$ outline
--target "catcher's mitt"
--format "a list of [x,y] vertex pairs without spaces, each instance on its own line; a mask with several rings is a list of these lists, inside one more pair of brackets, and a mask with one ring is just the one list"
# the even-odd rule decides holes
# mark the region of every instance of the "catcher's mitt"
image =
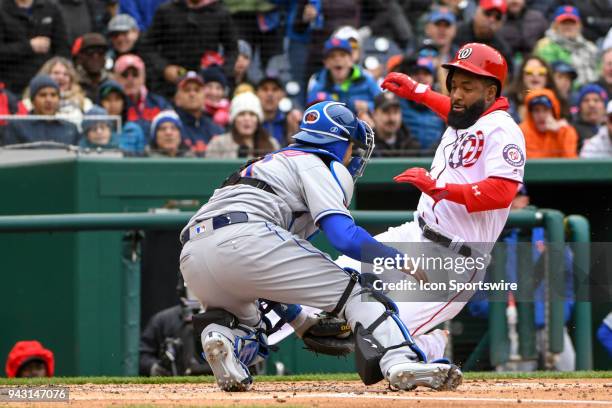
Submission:
[[354,351],[354,340],[350,328],[346,320],[323,313],[319,317],[317,322],[305,332],[302,338],[307,350],[318,353],[335,356],[346,356]]

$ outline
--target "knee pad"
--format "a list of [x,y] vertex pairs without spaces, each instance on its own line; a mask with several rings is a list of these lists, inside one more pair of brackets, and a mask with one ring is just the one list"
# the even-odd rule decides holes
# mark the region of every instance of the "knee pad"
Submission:
[[[371,324],[367,328],[358,323],[355,330],[355,360],[357,371],[364,384],[369,385],[379,382],[384,378],[380,368],[380,361],[386,352],[393,349],[408,346],[416,355],[419,361],[426,361],[425,355],[416,344],[410,335],[408,330],[399,317],[397,307],[391,299],[365,282],[362,285],[362,294],[366,293],[370,295],[385,307],[385,311]],[[404,338],[404,342],[386,348],[377,340],[373,334],[374,330],[387,319],[391,319],[395,322],[402,333]]]
[[194,337],[196,348],[196,355],[204,360],[204,355],[200,337],[205,328],[211,324],[217,324],[229,328],[234,334],[232,341],[234,345],[234,352],[241,362],[247,366],[254,364],[258,358],[267,358],[269,354],[269,348],[267,342],[267,337],[263,328],[253,328],[239,323],[238,319],[234,315],[227,311],[222,309],[210,309],[205,312],[194,315],[192,321],[194,329]]

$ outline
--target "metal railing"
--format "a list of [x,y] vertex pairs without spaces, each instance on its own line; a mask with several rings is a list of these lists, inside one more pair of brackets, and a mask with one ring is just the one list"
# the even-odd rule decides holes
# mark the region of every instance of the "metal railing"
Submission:
[[[135,213],[28,215],[0,216],[0,233],[21,233],[98,231],[147,230],[178,230],[184,226],[193,214],[185,212],[174,213]],[[485,343],[490,344],[490,361],[495,366],[508,362],[508,328],[506,316],[506,303],[507,297],[505,293],[492,294],[489,312],[489,330],[474,353],[483,352]],[[547,241],[553,244],[565,244],[564,217],[558,210],[542,209],[514,211],[510,215],[506,226],[527,228],[544,227],[547,234]],[[593,364],[591,325],[591,302],[580,300],[575,305],[576,343],[576,368],[583,370],[591,369]],[[548,349],[551,353],[560,353],[563,349],[563,331],[564,323],[563,300],[558,295],[564,291],[558,286],[563,284],[563,279],[548,279],[548,291],[556,296],[549,296],[547,307]],[[383,226],[398,225],[413,219],[413,211],[352,211],[353,216],[358,224],[368,226]],[[527,355],[534,354],[535,343],[533,325],[533,314],[528,307],[520,314],[525,317],[519,327],[519,340],[521,344],[521,352]],[[573,215],[565,219],[569,230],[571,242],[588,243],[590,235],[588,221],[582,216]],[[588,278],[590,263],[590,254],[587,245],[576,246],[575,260],[581,272],[587,276],[576,277],[577,280]],[[505,279],[505,262],[502,262],[503,255],[498,254],[499,258],[490,272],[493,279]],[[552,277],[562,269],[562,259],[550,255],[547,259],[549,273]],[[586,299],[583,293],[577,293],[577,299]],[[124,307],[125,313],[132,313],[129,307]],[[583,285],[577,285],[578,290],[585,290]],[[139,289],[131,287],[131,293]]]

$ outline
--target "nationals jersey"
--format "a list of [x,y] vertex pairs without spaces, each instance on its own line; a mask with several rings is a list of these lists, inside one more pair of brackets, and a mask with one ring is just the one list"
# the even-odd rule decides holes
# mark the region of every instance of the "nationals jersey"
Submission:
[[[455,184],[469,184],[476,183],[491,177],[504,178],[522,183],[524,174],[525,154],[525,143],[523,133],[508,113],[502,110],[496,110],[479,118],[471,127],[461,130],[448,127],[443,135],[435,154],[430,173],[437,181],[438,186],[442,183]],[[494,243],[499,236],[507,220],[510,208],[483,211],[469,213],[465,205],[442,199],[436,203],[429,195],[421,194],[417,210],[427,223],[449,236],[455,236],[467,242],[478,243]],[[473,186],[472,191],[476,196],[480,194],[477,186]]]

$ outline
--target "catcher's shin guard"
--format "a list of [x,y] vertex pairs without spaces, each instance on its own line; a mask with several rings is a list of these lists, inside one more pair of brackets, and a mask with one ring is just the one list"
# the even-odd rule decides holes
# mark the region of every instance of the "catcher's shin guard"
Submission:
[[[360,322],[355,329],[355,359],[357,371],[365,385],[370,385],[381,381],[384,377],[380,367],[380,363],[381,359],[387,351],[401,347],[408,346],[415,354],[418,361],[426,361],[425,355],[416,344],[410,335],[408,330],[399,317],[397,307],[393,301],[381,292],[377,291],[371,286],[364,282],[361,293],[366,293],[385,306],[385,312],[366,328]],[[375,337],[373,333],[375,329],[387,319],[392,319],[397,325],[402,333],[405,340],[401,343],[385,348]]]

